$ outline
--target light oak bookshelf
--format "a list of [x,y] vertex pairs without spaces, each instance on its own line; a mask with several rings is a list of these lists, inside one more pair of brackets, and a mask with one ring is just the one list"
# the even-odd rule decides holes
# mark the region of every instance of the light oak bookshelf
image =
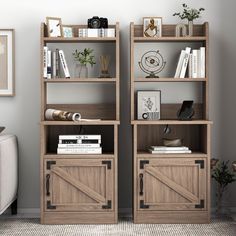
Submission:
[[[47,27],[43,22],[41,25],[41,74],[40,78],[41,84],[41,112],[40,133],[41,159],[40,163],[41,221],[42,224],[92,224],[117,223],[118,217],[118,212],[117,185],[118,179],[117,175],[118,163],[118,127],[120,123],[120,74],[119,70],[120,52],[119,23],[109,26],[109,28],[115,28],[116,36],[109,38],[78,38],[78,29],[88,27],[85,25],[71,25],[74,32],[74,38],[50,38],[47,34]],[[47,79],[43,78],[43,47],[47,45],[57,44],[59,43],[68,44],[75,43],[79,44],[88,43],[93,43],[97,45],[109,43],[113,45],[115,52],[115,74],[113,78],[63,78]],[[112,83],[114,86],[115,102],[111,103],[87,104],[68,104],[48,104],[48,84],[68,84],[101,84]],[[82,126],[85,134],[101,134],[103,153],[96,155],[73,155],[57,154],[58,136],[62,134],[80,134]],[[95,120],[74,122],[70,121],[49,121],[45,120],[45,110],[49,108],[58,109],[74,112],[81,112],[82,118]]]
[[[176,25],[162,25],[162,37],[158,38],[147,38],[143,37],[143,25],[130,24],[130,63],[131,69],[130,73],[131,113],[131,123],[133,130],[133,218],[135,223],[208,223],[210,219],[210,169],[211,147],[211,129],[212,121],[209,120],[209,102],[208,98],[209,82],[209,27],[207,22],[203,24],[194,25],[193,37],[175,37],[175,29]],[[136,45],[149,43],[150,49],[159,43],[171,45],[180,43],[179,42],[200,44],[206,48],[206,78],[173,78],[169,77],[153,78],[145,78],[136,76],[135,71],[139,66],[135,62]],[[137,120],[137,97],[136,95],[137,87],[146,83],[154,83],[158,86],[158,82],[172,83],[181,82],[181,84],[194,82],[201,86],[202,92],[201,103],[194,105],[195,114],[192,120],[183,121],[177,120],[176,115],[181,104],[161,104],[161,120]],[[184,145],[189,147],[193,153],[185,154],[152,154],[148,152],[148,148],[153,145],[163,145],[162,138],[174,138],[176,136],[184,140]],[[167,135],[163,132],[167,124],[171,129],[171,133]],[[184,48],[180,47],[179,51]]]

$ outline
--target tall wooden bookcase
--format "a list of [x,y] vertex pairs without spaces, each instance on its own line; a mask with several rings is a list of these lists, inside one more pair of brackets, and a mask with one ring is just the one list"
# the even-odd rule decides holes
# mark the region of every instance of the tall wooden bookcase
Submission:
[[[108,26],[116,30],[116,37],[94,38],[78,38],[78,29],[87,27],[84,25],[72,25],[75,36],[72,38],[50,38],[47,34],[47,26],[42,22],[41,29],[41,104],[41,168],[40,172],[41,176],[41,223],[46,224],[111,223],[117,223],[118,214],[117,207],[118,203],[117,198],[117,176],[118,154],[118,127],[120,123],[119,104],[120,77],[119,68],[120,53],[119,52],[119,23]],[[55,43],[60,49],[60,45],[76,44],[78,46],[86,43],[103,47],[108,44],[112,45],[115,57],[110,59],[113,63],[113,74],[112,78],[73,78],[43,79],[43,47],[47,45],[50,49]],[[72,104],[49,104],[48,99],[49,87],[58,84],[64,85],[73,84],[79,87],[82,83],[85,85],[105,85],[109,84],[114,96],[114,102],[87,104],[82,104],[79,100]],[[103,153],[99,155],[57,155],[58,136],[61,134],[80,134],[82,129],[84,134],[101,134]],[[100,120],[86,122],[54,121],[46,121],[44,116],[46,108],[54,108],[63,110],[80,112],[83,118]]]
[[[201,25],[194,25],[194,33],[193,37],[175,37],[175,25],[162,25],[162,37],[158,38],[149,38],[143,37],[143,26],[130,23],[131,69],[131,75],[130,79],[131,89],[131,122],[133,129],[133,215],[135,223],[207,223],[210,219],[210,161],[211,151],[210,146],[211,138],[210,134],[212,121],[209,121],[209,103],[208,99],[209,77],[209,49],[208,22]],[[160,44],[167,45],[168,49],[175,45],[179,52],[190,44],[192,48],[198,49],[199,45],[206,47],[206,78],[189,78],[179,79],[173,78],[175,71],[166,73],[173,76],[165,76],[158,78],[145,78],[136,73],[138,69],[137,56],[140,45],[145,46],[145,49],[156,50]],[[161,120],[137,120],[137,91],[144,86],[144,90],[158,90],[160,85],[166,87],[162,94],[163,96],[168,91],[169,85],[173,85],[180,84],[183,88],[183,94],[187,82],[201,87],[200,102],[194,105],[195,113],[194,120],[184,121],[177,120],[177,112],[182,103],[161,103]],[[188,146],[193,152],[190,154],[150,154],[147,150],[152,145],[163,145],[163,138],[173,138],[178,137],[182,139],[185,146]],[[171,129],[171,134],[165,134],[164,129],[168,125]],[[166,55],[166,51],[162,51],[162,55]]]

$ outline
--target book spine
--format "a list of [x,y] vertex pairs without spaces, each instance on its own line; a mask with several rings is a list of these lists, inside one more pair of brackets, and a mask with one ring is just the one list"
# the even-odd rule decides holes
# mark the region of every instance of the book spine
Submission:
[[49,49],[47,52],[48,57],[47,55],[47,78],[50,79],[53,77],[51,75],[52,73],[51,58],[51,52]]
[[89,140],[96,139],[101,139],[101,135],[59,135],[59,139],[65,139],[63,140],[68,139],[91,139]]
[[189,56],[188,71],[188,76],[189,78],[193,78],[193,55],[192,52]]
[[56,78],[56,52],[52,52],[52,78]]
[[59,78],[60,76],[60,64],[59,53],[59,49],[56,49],[56,78]]
[[66,78],[70,78],[70,74],[68,68],[65,58],[65,56],[63,50],[59,50],[59,54],[63,70]]
[[181,70],[180,74],[180,78],[185,78],[187,68],[189,59],[190,51],[191,53],[191,48],[187,47],[185,50],[185,55],[183,61]]
[[197,74],[198,68],[197,55],[197,53],[198,55],[197,50],[193,50],[192,54],[193,53],[192,69],[192,73],[193,77],[192,75],[193,78],[197,78],[198,72]]
[[182,146],[184,147],[159,147],[151,146],[152,149],[150,150],[157,151],[178,151],[189,150],[189,148],[187,147]]
[[57,151],[58,154],[102,154],[102,148],[91,148],[87,149],[89,148],[85,149],[70,149],[58,148]]
[[100,146],[100,144],[58,144],[58,148],[99,148]]
[[200,54],[200,50],[201,49],[197,50],[197,78],[198,78],[202,77],[200,75],[201,71],[200,73],[201,69],[201,63],[200,59],[201,61]]
[[200,76],[201,78],[205,78],[205,47],[201,47],[200,50]]
[[48,52],[48,47],[44,46],[43,51],[43,77],[46,78],[47,78],[47,66],[48,62],[47,64]]
[[179,58],[176,70],[174,77],[175,78],[179,78],[181,70],[183,64],[183,60],[185,55],[185,50],[182,50],[180,55]]
[[187,153],[185,154],[192,153],[192,151],[191,150],[187,150],[177,151],[178,150],[174,151],[168,151],[170,150],[166,151],[157,151],[149,150],[150,153],[155,154],[182,154]]
[[92,140],[88,139],[84,140],[74,139],[68,139],[64,140],[60,139],[59,142],[59,144],[101,144],[101,140]]

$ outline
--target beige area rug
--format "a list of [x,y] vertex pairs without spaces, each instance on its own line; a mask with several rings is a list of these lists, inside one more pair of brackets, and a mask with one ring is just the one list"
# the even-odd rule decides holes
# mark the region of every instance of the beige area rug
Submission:
[[91,236],[95,235],[100,236],[126,236],[124,235],[133,236],[139,235],[142,236],[151,235],[156,236],[160,235],[167,236],[213,236],[236,236],[236,223],[228,219],[213,219],[211,224],[133,224],[131,220],[125,219],[119,221],[119,224],[115,225],[42,225],[39,223],[39,219],[0,219],[0,235],[8,236],[12,235],[29,236],[38,236],[65,235],[72,236],[76,235],[81,236]]

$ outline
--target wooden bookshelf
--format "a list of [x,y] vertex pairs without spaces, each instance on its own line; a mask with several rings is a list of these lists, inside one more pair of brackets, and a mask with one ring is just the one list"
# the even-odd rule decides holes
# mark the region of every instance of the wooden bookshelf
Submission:
[[[194,25],[193,37],[175,37],[175,29],[176,25],[162,25],[162,37],[158,38],[147,38],[143,37],[143,25],[137,25],[130,23],[130,61],[131,69],[130,73],[131,115],[131,122],[133,130],[133,217],[135,223],[208,223],[210,220],[210,169],[211,147],[211,129],[212,121],[209,120],[209,102],[208,98],[209,82],[209,30],[208,23],[198,25]],[[164,44],[168,44],[183,45],[179,42],[189,43],[199,45],[206,47],[206,78],[144,78],[136,75],[135,71],[140,68],[135,62],[135,56],[136,50],[142,50],[136,47],[137,44],[145,44],[146,49],[148,44],[151,50],[153,45]],[[201,86],[202,92],[200,100],[202,103],[194,105],[195,114],[192,120],[181,121],[177,119],[177,112],[182,104],[161,104],[161,120],[137,120],[137,104],[136,99],[137,83],[139,91],[144,84],[154,82],[153,90],[158,89],[158,82],[163,82],[172,83],[181,82],[181,84],[196,82],[193,86]],[[152,146],[163,146],[163,138],[181,138],[184,146],[188,146],[193,153],[173,154],[152,154],[147,150]],[[163,131],[167,125],[171,128],[171,132],[167,134]],[[182,49],[180,45],[179,52]]]
[[[47,26],[42,22],[41,27],[41,74],[40,78],[41,84],[41,108],[40,135],[41,159],[40,163],[41,199],[41,224],[94,224],[117,223],[118,217],[117,177],[118,161],[118,127],[120,123],[120,67],[119,63],[120,59],[120,52],[119,23],[109,26],[109,28],[115,28],[116,33],[116,37],[78,38],[78,29],[88,27],[85,25],[71,25],[74,32],[74,38],[50,38],[47,34]],[[76,44],[89,43],[98,44],[103,43],[102,48],[106,42],[113,45],[115,52],[115,73],[114,78],[63,78],[47,79],[43,78],[43,47],[59,43],[67,44],[78,43]],[[90,84],[103,84],[110,83],[114,84],[115,102],[111,103],[108,101],[104,104],[79,104],[79,100],[74,104],[50,104],[48,101],[48,85],[53,86],[58,83],[67,84],[77,83]],[[102,154],[74,155],[57,154],[58,135],[65,134],[79,135],[83,131],[83,134],[101,134],[102,138],[102,146],[103,150]],[[45,120],[45,110],[49,108],[75,112],[79,112],[84,119],[94,119],[91,121],[81,121],[77,122],[69,121],[49,121]]]

